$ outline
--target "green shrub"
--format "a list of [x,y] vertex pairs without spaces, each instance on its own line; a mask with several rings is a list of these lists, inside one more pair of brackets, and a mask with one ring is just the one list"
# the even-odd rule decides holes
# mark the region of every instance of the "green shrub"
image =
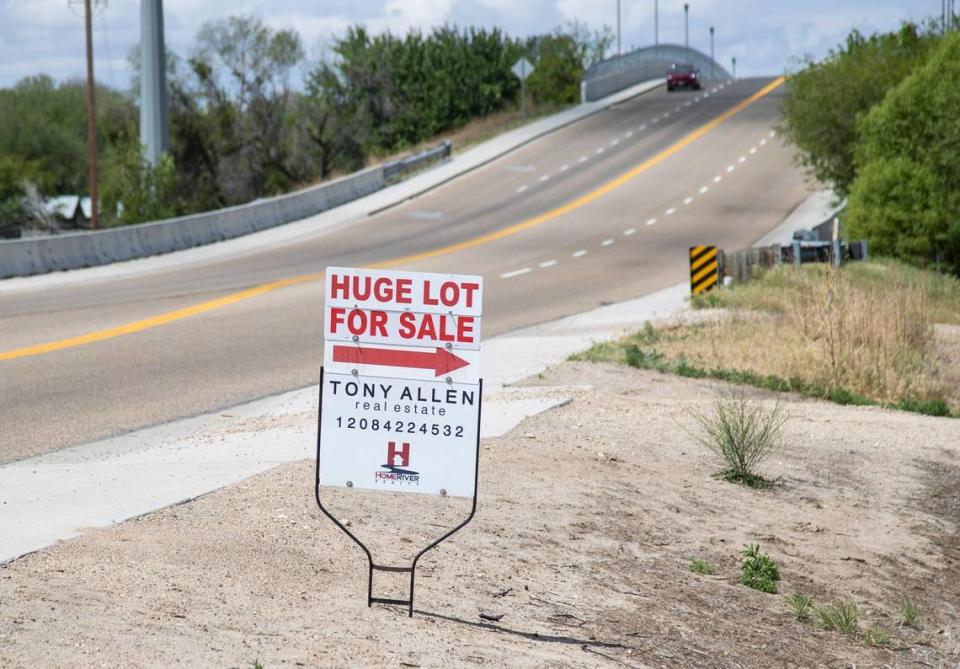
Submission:
[[819,628],[826,630],[834,630],[846,633],[852,633],[856,631],[859,617],[859,612],[856,604],[849,600],[845,600],[833,605],[828,605],[821,607],[814,607],[815,622]]
[[768,411],[761,403],[747,400],[741,392],[732,391],[714,401],[714,410],[712,415],[689,411],[700,430],[690,433],[701,444],[721,457],[727,467],[717,475],[722,479],[744,483],[745,485],[762,487],[770,483],[756,473],[756,468],[778,448],[783,427],[789,416],[779,403]]
[[809,620],[811,611],[813,606],[813,599],[799,592],[796,592],[791,595],[784,598],[792,610],[798,621],[804,622]]
[[776,593],[776,583],[780,578],[778,567],[768,555],[761,552],[758,544],[748,544],[741,553],[743,557],[741,565],[741,583],[753,589],[767,593]]
[[960,151],[955,150],[957,143],[956,123],[944,121],[956,118],[956,111],[960,106],[960,33],[951,33],[942,39],[937,49],[922,66],[918,67],[861,120],[858,126],[856,161],[859,173],[850,193],[846,225],[850,237],[868,237],[874,253],[897,257],[917,264],[942,268],[960,274]]
[[898,609],[898,618],[900,626],[910,627],[919,630],[922,626],[923,614],[922,610],[917,603],[905,596],[901,596]]
[[884,630],[875,626],[871,626],[864,632],[863,637],[865,644],[873,646],[879,646],[886,645],[889,641],[889,634]]
[[694,573],[704,575],[714,575],[716,572],[716,567],[710,563],[699,559],[692,559],[689,565],[689,570]]

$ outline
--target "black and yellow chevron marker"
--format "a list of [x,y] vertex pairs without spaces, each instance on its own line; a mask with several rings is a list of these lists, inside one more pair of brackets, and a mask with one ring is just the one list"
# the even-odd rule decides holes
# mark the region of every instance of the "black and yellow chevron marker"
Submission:
[[718,249],[714,246],[692,246],[690,250],[691,284],[691,293],[696,294],[704,292],[716,286],[719,280],[719,266]]

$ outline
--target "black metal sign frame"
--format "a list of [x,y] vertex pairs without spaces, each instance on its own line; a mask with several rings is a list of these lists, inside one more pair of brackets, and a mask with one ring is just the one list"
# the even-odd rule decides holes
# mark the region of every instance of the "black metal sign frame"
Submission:
[[[479,392],[475,452],[475,472],[471,510],[466,519],[417,553],[409,567],[391,566],[376,564],[369,548],[329,511],[324,507],[320,495],[320,451],[322,423],[324,370],[321,366],[320,374],[317,449],[315,488],[315,498],[319,509],[363,551],[368,561],[368,580],[367,597],[368,607],[375,603],[404,606],[408,606],[408,616],[412,618],[414,607],[414,596],[416,567],[422,556],[468,524],[476,514],[479,471],[480,435],[480,423],[482,410],[483,380],[479,379]],[[374,571],[401,573],[410,573],[409,600],[377,597],[373,597],[373,577]]]

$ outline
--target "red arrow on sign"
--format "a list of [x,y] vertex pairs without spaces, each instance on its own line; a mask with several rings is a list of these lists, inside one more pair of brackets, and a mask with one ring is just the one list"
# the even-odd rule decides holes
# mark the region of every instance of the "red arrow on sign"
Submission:
[[433,370],[437,377],[454,371],[470,364],[469,362],[442,348],[436,348],[435,352],[426,352],[371,348],[335,345],[333,349],[333,360],[337,362]]

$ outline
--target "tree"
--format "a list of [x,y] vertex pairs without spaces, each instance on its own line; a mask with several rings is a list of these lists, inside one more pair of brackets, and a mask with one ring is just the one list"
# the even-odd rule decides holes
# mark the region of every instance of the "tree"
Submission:
[[943,267],[960,274],[960,125],[957,121],[957,111],[960,107],[960,33],[950,33],[929,60],[889,93],[881,104],[870,111],[859,123],[859,140],[855,156],[859,174],[850,193],[847,226],[851,235],[868,237],[877,253],[897,256],[919,264]]
[[238,203],[266,194],[278,193],[291,187],[304,177],[292,169],[289,160],[291,150],[290,109],[292,95],[290,77],[292,70],[303,58],[303,49],[298,34],[291,30],[273,30],[256,18],[232,16],[226,19],[205,23],[197,34],[197,49],[189,62],[198,86],[196,92],[198,106],[214,119],[215,136],[219,141],[217,174],[221,192],[228,203]]
[[939,38],[932,30],[921,31],[916,25],[906,23],[899,32],[865,37],[854,30],[844,44],[831,52],[823,61],[817,62],[808,57],[802,70],[788,77],[782,108],[783,118],[780,129],[785,137],[797,147],[798,162],[810,171],[817,180],[832,187],[839,196],[846,196],[856,176],[856,165],[854,159],[858,119],[883,100],[885,95],[925,60]]
[[178,181],[173,159],[165,152],[154,167],[145,158],[136,127],[131,125],[123,135],[118,138],[107,153],[103,162],[100,193],[102,200],[104,218],[108,225],[124,225],[169,218],[181,213],[178,194]]

